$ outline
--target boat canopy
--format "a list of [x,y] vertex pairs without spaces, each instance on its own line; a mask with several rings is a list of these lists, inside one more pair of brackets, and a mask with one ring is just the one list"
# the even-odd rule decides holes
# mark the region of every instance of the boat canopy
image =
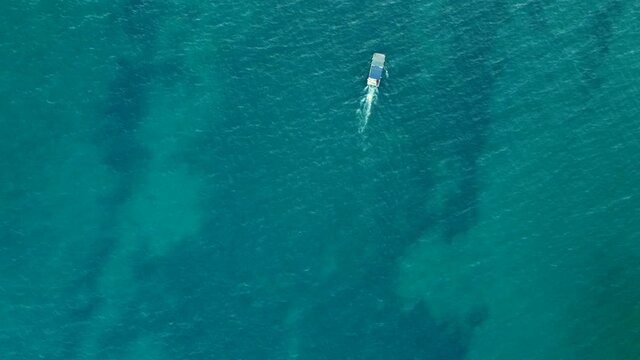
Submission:
[[382,74],[383,68],[379,66],[372,65],[370,69],[369,77],[374,79],[379,80],[382,78]]

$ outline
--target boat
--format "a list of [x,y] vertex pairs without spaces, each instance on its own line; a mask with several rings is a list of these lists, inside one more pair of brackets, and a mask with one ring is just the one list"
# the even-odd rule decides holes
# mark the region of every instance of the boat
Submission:
[[374,53],[372,59],[369,74],[367,81],[367,85],[373,87],[379,87],[384,67],[385,59],[385,55],[380,53]]

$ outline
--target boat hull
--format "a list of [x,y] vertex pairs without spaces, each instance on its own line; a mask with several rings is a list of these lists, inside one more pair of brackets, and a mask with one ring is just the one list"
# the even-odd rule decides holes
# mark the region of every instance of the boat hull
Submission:
[[367,81],[367,85],[370,86],[379,87],[382,76],[386,55],[379,53],[374,53],[372,59],[369,74]]

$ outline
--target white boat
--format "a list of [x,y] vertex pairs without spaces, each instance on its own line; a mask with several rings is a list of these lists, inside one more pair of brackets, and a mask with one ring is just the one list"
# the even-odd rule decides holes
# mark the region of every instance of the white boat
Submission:
[[369,74],[367,81],[368,86],[378,87],[380,84],[380,80],[381,80],[384,67],[385,59],[385,55],[380,53],[374,53],[372,59]]

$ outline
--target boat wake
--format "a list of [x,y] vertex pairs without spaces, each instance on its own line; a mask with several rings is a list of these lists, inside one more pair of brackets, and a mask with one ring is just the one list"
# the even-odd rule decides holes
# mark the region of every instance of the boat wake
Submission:
[[365,93],[360,101],[360,106],[357,113],[359,119],[358,132],[363,133],[366,128],[369,118],[371,114],[372,107],[377,97],[378,88],[373,86],[368,86],[364,89]]

